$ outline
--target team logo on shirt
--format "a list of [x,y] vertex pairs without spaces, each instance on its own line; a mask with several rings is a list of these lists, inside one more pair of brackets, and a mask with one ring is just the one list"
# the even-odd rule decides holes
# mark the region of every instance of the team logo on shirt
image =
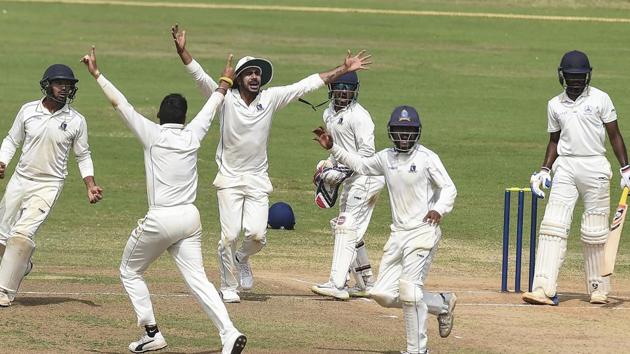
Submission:
[[410,173],[414,173],[418,172],[416,170],[416,165],[412,163],[410,166],[409,171]]
[[256,108],[258,111],[262,111],[263,109],[263,108],[262,104],[257,104]]
[[343,117],[340,117],[337,123],[337,124],[341,125],[343,122]]
[[584,108],[584,113],[588,114],[592,114],[593,112],[593,107],[589,105],[586,105]]
[[64,120],[64,123],[63,121],[59,127],[61,130],[66,131],[67,127],[67,124]]

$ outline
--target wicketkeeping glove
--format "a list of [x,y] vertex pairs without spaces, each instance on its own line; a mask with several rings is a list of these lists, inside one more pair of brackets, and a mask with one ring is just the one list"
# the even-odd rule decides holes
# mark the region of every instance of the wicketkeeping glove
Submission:
[[630,165],[626,165],[620,169],[621,177],[621,179],[620,184],[621,188],[628,187],[630,188]]
[[547,189],[551,187],[552,180],[551,178],[550,171],[547,167],[542,167],[540,171],[533,173],[530,179],[531,192],[539,198],[545,198],[545,194],[540,187]]

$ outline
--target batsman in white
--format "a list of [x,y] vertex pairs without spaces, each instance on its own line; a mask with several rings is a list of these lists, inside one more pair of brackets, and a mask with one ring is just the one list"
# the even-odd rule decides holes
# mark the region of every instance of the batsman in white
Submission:
[[570,51],[563,55],[558,71],[559,81],[564,88],[563,92],[548,101],[548,131],[550,136],[541,170],[533,174],[530,181],[533,193],[544,198],[541,186],[552,189],[540,227],[534,279],[532,292],[525,292],[522,297],[524,301],[533,304],[558,305],[558,300],[556,295],[558,274],[564,260],[574,207],[580,195],[584,203],[584,211],[581,222],[581,238],[583,245],[587,289],[591,303],[602,304],[607,302],[610,289],[609,279],[601,276],[600,267],[604,254],[604,245],[608,237],[610,201],[609,192],[612,175],[611,166],[605,155],[605,138],[606,132],[621,168],[621,187],[630,186],[630,170],[625,144],[618,127],[616,111],[610,98],[606,93],[590,85],[592,69],[585,53],[578,51]]
[[[220,139],[215,155],[218,171],[213,183],[217,190],[221,229],[218,251],[221,277],[221,291],[224,302],[240,302],[239,289],[248,290],[253,287],[253,277],[249,257],[258,252],[265,246],[268,211],[268,197],[273,189],[268,174],[267,145],[274,113],[291,102],[333,81],[345,73],[368,68],[370,56],[363,51],[353,56],[349,50],[343,64],[326,72],[311,75],[295,84],[261,90],[272,78],[272,64],[268,60],[247,56],[240,59],[235,68],[234,86],[227,94],[219,112],[220,126]],[[177,25],[172,28],[172,34],[178,54],[206,98],[217,87],[216,83],[192,57],[186,48],[185,31],[180,32]],[[236,250],[237,239],[242,229],[244,238],[240,248]]]
[[159,125],[139,114],[118,89],[100,73],[96,60],[94,46],[82,60],[124,122],[141,142],[143,147],[149,209],[145,217],[138,221],[138,227],[132,231],[125,248],[120,267],[121,280],[135,310],[139,327],[144,325],[146,333],[139,340],[129,344],[129,350],[135,353],[157,350],[166,347],[167,343],[158,329],[148,289],[142,275],[152,262],[166,251],[170,253],[190,290],[219,331],[223,348],[222,354],[240,354],[247,341],[246,337],[235,328],[215,287],[208,281],[203,265],[201,246],[201,236],[202,230],[199,212],[195,205],[198,178],[197,169],[197,153],[216,112],[232,82],[232,55],[229,56],[220,83],[197,116],[185,125],[187,106],[185,98],[178,94],[167,95],[162,102],[158,113]]
[[5,193],[0,205],[0,255],[2,259],[0,266],[0,306],[10,306],[25,275],[29,273],[32,267],[30,260],[35,248],[34,236],[49,214],[61,191],[67,174],[67,163],[69,152],[73,149],[81,175],[86,186],[89,203],[95,203],[102,199],[102,188],[95,184],[94,170],[88,143],[86,119],[70,105],[76,94],[78,81],[69,67],[62,64],[54,64],[47,68],[40,83],[43,98],[23,105],[0,148],[0,178],[4,178],[5,170],[18,148],[22,145],[22,152],[14,173],[6,187]]
[[[411,106],[400,106],[395,108],[388,123],[389,136],[395,147],[380,151],[371,157],[362,157],[348,152],[335,142],[333,137],[320,127],[314,131],[321,146],[329,150],[336,159],[361,175],[384,176],[388,188],[392,214],[391,235],[385,246],[376,283],[369,293],[370,297],[384,307],[402,307],[406,326],[407,348],[405,354],[427,353],[427,333],[426,320],[428,312],[437,316],[440,337],[447,337],[452,330],[456,297],[454,293],[432,293],[424,290],[424,284],[441,236],[440,223],[443,216],[452,210],[456,194],[456,188],[439,158],[435,153],[418,143],[422,128],[418,112]],[[336,224],[344,224],[341,219]]]
[[[328,282],[311,287],[313,293],[345,300],[351,296],[364,298],[375,283],[364,239],[378,195],[385,183],[383,176],[367,176],[356,173],[347,178],[348,173],[339,169],[346,168],[331,155],[328,159],[320,161],[317,167],[317,173],[321,174],[318,179],[320,184],[325,183],[335,187],[341,183],[343,190],[340,198],[339,215],[330,222],[333,231],[334,247],[330,277]],[[359,81],[356,72],[349,72],[330,83],[328,96],[331,102],[322,116],[327,130],[337,144],[348,152],[365,157],[371,157],[375,154],[374,139],[374,124],[370,115],[357,101],[359,93]],[[349,270],[355,280],[355,286],[348,288],[346,284]],[[325,193],[326,189],[321,186],[317,189]],[[317,205],[328,207],[326,202]],[[344,221],[338,225],[339,220]]]

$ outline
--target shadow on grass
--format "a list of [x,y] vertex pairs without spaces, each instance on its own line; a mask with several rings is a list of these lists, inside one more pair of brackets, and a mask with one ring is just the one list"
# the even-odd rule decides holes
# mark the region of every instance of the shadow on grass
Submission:
[[[206,351],[192,352],[183,350],[179,351],[175,351],[171,350],[170,351],[168,347],[165,349],[161,349],[163,350],[156,351],[156,353],[165,354],[184,354],[182,353],[191,354],[208,354],[221,353],[221,349]],[[85,352],[95,353],[108,354],[119,354],[123,351],[112,351],[92,349],[86,349]]]
[[93,307],[100,307],[101,305],[97,304],[92,301],[88,300],[77,299],[66,297],[27,297],[19,298],[19,297],[13,302],[25,306],[37,306],[57,304],[69,302],[77,302]]
[[297,298],[295,297],[303,298],[307,298],[318,297],[318,295],[310,294],[281,294],[263,293],[259,293],[241,292],[239,295],[241,299],[245,301],[253,301],[264,302],[268,300],[273,297],[288,297]]

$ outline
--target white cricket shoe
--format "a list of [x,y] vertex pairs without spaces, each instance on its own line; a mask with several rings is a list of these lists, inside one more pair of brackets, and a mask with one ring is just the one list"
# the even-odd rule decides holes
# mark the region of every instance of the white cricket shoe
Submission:
[[[425,351],[419,352],[417,353],[419,354],[429,354],[429,350],[427,349],[423,350]],[[400,354],[415,354],[407,351],[401,351]]]
[[240,284],[242,289],[245,290],[251,290],[253,287],[254,282],[252,270],[248,260],[246,260],[242,262],[237,262],[239,263],[240,273]]
[[547,296],[542,289],[536,289],[531,292],[525,292],[522,296],[522,300],[528,303],[535,305],[546,305],[557,306],[559,303],[557,296],[551,298]]
[[224,303],[240,303],[240,298],[237,291],[231,290],[225,289],[227,290],[221,290],[221,295]]
[[168,345],[162,335],[159,331],[152,337],[145,333],[138,341],[133,342],[129,344],[129,350],[134,353],[141,353],[149,351],[154,351],[159,350],[164,348]]
[[0,307],[9,307],[11,304],[11,300],[9,296],[6,292],[0,290]]
[[608,303],[608,299],[607,295],[599,291],[593,291],[595,292],[591,293],[590,299],[590,303],[593,304],[604,304]]
[[246,346],[247,340],[246,336],[236,330],[235,332],[228,337],[225,344],[222,349],[222,354],[240,354]]
[[445,338],[449,336],[452,330],[454,321],[454,309],[456,305],[457,299],[456,295],[453,293],[447,293],[443,295],[445,303],[448,305],[448,309],[446,313],[440,314],[437,317],[439,332],[440,337]]
[[327,283],[315,285],[311,289],[311,291],[319,295],[331,297],[341,300],[348,300],[350,297],[349,292],[345,289],[339,289],[331,282],[327,282]]
[[372,286],[366,286],[365,288],[355,285],[355,286],[347,288],[347,291],[350,297],[365,298],[366,298],[370,297],[369,292],[372,288]]

